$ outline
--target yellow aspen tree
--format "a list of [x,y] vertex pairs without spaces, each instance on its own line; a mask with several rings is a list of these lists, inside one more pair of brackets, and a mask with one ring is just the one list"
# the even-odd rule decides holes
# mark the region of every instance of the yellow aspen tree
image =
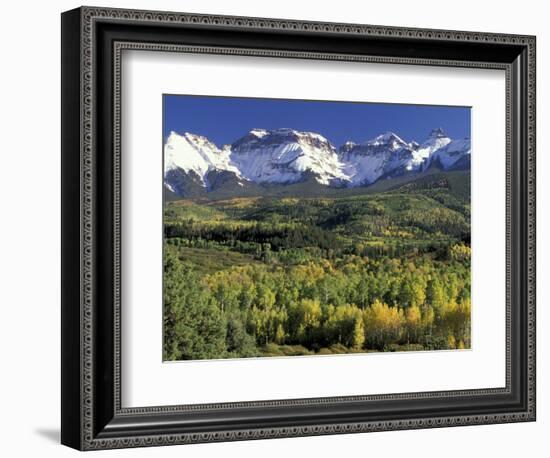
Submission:
[[413,305],[407,309],[406,314],[406,318],[407,330],[409,339],[408,340],[412,337],[415,342],[418,340],[418,331],[421,324],[421,318],[422,320],[420,308],[418,305]]
[[455,349],[456,347],[456,340],[453,334],[449,334],[447,341],[448,348],[451,349]]
[[359,310],[358,309],[355,318],[353,334],[353,348],[360,349],[363,345],[365,341],[365,333],[364,324]]

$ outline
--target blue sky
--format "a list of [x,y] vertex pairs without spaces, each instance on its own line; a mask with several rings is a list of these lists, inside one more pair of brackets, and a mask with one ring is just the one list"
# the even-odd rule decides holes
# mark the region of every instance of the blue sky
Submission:
[[363,142],[387,131],[392,131],[405,140],[421,142],[426,139],[433,128],[441,127],[453,138],[470,137],[470,108],[428,105],[365,103],[256,98],[198,96],[184,95],[164,95],[163,131],[164,139],[172,130],[179,133],[190,132],[205,136],[219,146],[233,142],[244,135],[253,128],[272,129],[286,127],[302,131],[312,131],[323,135],[337,147],[347,141]]

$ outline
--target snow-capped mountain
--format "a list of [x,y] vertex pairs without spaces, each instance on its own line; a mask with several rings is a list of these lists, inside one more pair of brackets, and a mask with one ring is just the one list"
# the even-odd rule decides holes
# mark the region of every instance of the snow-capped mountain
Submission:
[[368,186],[377,181],[407,174],[421,173],[433,166],[445,170],[470,169],[470,139],[451,140],[442,129],[434,129],[423,143],[412,142],[408,143],[392,132],[387,132],[363,143],[346,142],[338,150],[322,135],[312,132],[302,132],[287,128],[272,130],[254,129],[233,143],[220,148],[205,137],[189,133],[181,135],[171,131],[164,146],[164,163],[165,187],[178,196],[192,196],[229,186],[247,187],[257,184],[269,184],[286,185],[313,178],[320,185],[338,187]]
[[183,196],[193,193],[191,188],[201,188],[212,189],[211,182],[213,178],[219,176],[220,172],[227,172],[239,180],[241,176],[239,169],[232,165],[230,160],[231,150],[227,147],[220,149],[205,137],[188,133],[181,135],[171,132],[164,146],[164,168],[165,184],[168,189],[176,194]]
[[304,173],[309,172],[314,175],[319,183],[325,185],[330,185],[348,177],[342,172],[343,165],[340,161],[336,150],[327,139],[320,135],[312,132],[302,132],[284,128],[270,131],[262,129],[254,129],[245,136],[231,145],[231,161],[239,170],[243,177],[252,182],[263,182],[284,184],[297,182],[302,180]]
[[347,142],[340,148],[340,159],[345,165],[344,170],[352,185],[368,185],[373,183],[384,176],[390,176],[393,174],[400,174],[407,169],[409,171],[417,169],[414,154],[415,151],[413,145],[407,143],[392,132],[387,132],[364,143],[358,144]]
[[437,128],[432,130],[428,138],[421,144],[417,146],[414,153],[417,162],[421,164],[424,170],[430,166],[435,152],[449,144],[451,140],[441,128]]
[[460,140],[453,140],[449,142],[443,147],[436,150],[432,157],[432,163],[437,164],[444,170],[466,170],[470,169],[471,147],[470,139],[462,139]]

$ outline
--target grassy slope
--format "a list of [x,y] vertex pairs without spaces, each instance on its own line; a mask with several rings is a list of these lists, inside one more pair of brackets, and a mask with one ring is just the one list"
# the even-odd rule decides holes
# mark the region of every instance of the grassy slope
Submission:
[[465,171],[442,172],[435,168],[431,168],[420,177],[417,175],[407,175],[385,180],[381,180],[370,186],[366,187],[344,188],[332,188],[321,185],[312,179],[302,182],[283,186],[266,184],[261,185],[255,184],[247,188],[242,188],[238,190],[238,194],[235,194],[233,189],[230,193],[222,191],[214,191],[208,194],[207,199],[214,200],[222,200],[234,197],[254,197],[258,196],[289,197],[335,197],[370,194],[384,192],[393,190],[410,183],[421,181],[429,182],[443,178],[447,178],[454,183],[469,181],[470,173]]
[[[370,246],[391,246],[413,244],[419,247],[428,246],[434,243],[446,243],[458,238],[462,228],[469,230],[470,173],[458,172],[447,173],[433,172],[415,180],[399,179],[388,180],[393,184],[386,191],[380,191],[382,186],[339,190],[324,188],[326,192],[320,196],[296,196],[288,189],[289,196],[224,197],[223,199],[201,198],[181,200],[167,203],[165,214],[165,225],[184,220],[193,220],[209,226],[220,224],[233,224],[243,227],[259,223],[275,227],[290,225],[312,225],[337,234],[344,247],[360,243]],[[210,273],[216,270],[224,270],[234,265],[244,265],[256,262],[253,256],[237,252],[224,247],[214,248],[188,248],[180,247],[181,255],[193,263],[200,271]],[[449,227],[455,227],[454,234],[435,230],[432,226],[440,222],[449,222]],[[384,231],[376,230],[383,225]],[[293,190],[301,189],[297,184]]]
[[259,264],[251,255],[244,254],[226,249],[199,248],[179,247],[179,252],[183,260],[192,263],[195,267],[196,271],[201,274],[211,274],[217,271],[229,269],[232,267]]

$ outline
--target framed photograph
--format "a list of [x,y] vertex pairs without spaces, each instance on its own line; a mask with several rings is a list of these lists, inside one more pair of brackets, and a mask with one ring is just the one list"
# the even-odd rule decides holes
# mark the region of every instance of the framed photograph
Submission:
[[528,421],[535,421],[535,37],[527,36],[83,7],[62,14],[62,444],[84,450]]

